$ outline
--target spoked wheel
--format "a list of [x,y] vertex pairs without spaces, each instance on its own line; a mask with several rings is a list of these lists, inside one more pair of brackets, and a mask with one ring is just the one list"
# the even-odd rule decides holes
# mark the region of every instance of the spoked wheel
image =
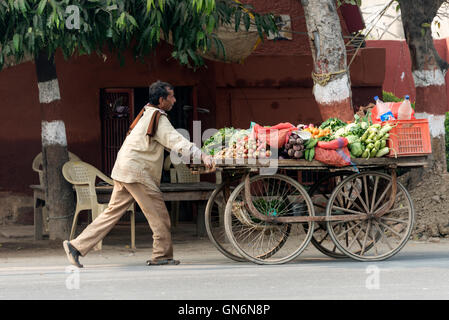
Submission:
[[214,190],[207,203],[205,211],[205,224],[207,233],[210,240],[221,253],[227,257],[235,261],[241,262],[248,261],[240,255],[239,254],[227,238],[224,223],[224,215],[226,204],[231,192],[235,186],[231,183],[223,183]]
[[[241,182],[232,193],[226,204],[225,215],[225,227],[227,236],[239,253],[249,261],[259,264],[279,264],[288,262],[298,256],[305,248],[309,242],[313,233],[313,222],[307,222],[305,229],[302,223],[271,223],[260,220],[251,213],[246,202],[245,189],[245,183]],[[259,175],[250,179],[250,194],[254,207],[262,214],[279,217],[308,216],[314,216],[313,205],[306,191],[298,182],[286,176],[280,175],[263,176]]]
[[[332,172],[319,180],[309,189],[309,195],[311,198],[314,206],[315,216],[326,216],[326,208],[332,192],[335,188],[342,180],[355,173],[351,171],[338,171],[336,172]],[[326,222],[317,222],[315,226],[313,235],[310,242],[322,253],[333,258],[347,258],[347,255],[338,250],[338,248],[332,240],[327,229]]]
[[[342,215],[366,215],[366,219],[349,221],[328,221],[327,226],[330,236],[339,249],[351,258],[362,261],[377,261],[387,259],[401,250],[408,240],[412,231],[414,220],[414,209],[412,200],[408,192],[398,181],[395,187],[392,182],[392,177],[386,174],[375,172],[364,172],[346,178],[333,192],[329,201],[326,212],[327,216]],[[376,214],[384,212],[382,216],[376,216]],[[390,197],[395,194],[394,199]]]

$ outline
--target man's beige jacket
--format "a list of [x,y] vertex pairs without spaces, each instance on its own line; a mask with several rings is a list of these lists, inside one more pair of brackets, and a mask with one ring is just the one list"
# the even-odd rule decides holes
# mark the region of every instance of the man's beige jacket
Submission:
[[[142,116],[125,140],[121,148],[118,153],[116,161],[111,174],[112,179],[122,182],[129,183],[139,182],[149,186],[160,185],[164,156],[164,147],[170,150],[183,154],[200,151],[195,145],[186,139],[172,126],[167,117],[165,112],[157,108],[146,105],[145,110]],[[151,139],[147,134],[147,130],[152,116],[154,112],[162,112],[155,135]]]

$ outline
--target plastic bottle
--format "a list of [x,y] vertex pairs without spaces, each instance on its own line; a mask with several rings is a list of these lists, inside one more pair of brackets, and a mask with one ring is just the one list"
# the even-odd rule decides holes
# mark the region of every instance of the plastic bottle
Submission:
[[411,105],[408,94],[407,96],[406,94],[404,101],[401,104],[398,109],[398,120],[410,120],[413,111]]
[[384,102],[380,100],[378,96],[375,96],[374,99],[376,103],[376,106],[378,114],[377,119],[380,119],[381,121],[385,121],[389,120],[394,119],[393,114],[392,114],[388,103],[384,103]]

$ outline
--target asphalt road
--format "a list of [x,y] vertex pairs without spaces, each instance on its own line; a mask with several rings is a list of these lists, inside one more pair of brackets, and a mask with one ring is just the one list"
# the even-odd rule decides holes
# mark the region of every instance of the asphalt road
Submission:
[[395,256],[386,261],[371,263],[360,262],[349,259],[338,260],[326,257],[310,245],[295,261],[284,265],[262,266],[251,263],[240,263],[227,259],[212,246],[208,239],[175,241],[175,256],[183,261],[180,265],[149,267],[145,265],[151,251],[150,247],[142,247],[133,252],[121,245],[105,245],[102,252],[92,252],[80,261],[86,266],[82,269],[74,269],[68,263],[62,248],[37,251],[23,249],[14,254],[8,254],[0,248],[0,299],[54,299],[58,300],[89,299],[107,299],[206,300],[215,299],[235,300],[244,299],[269,300],[360,299],[449,299],[449,241],[444,239],[437,243],[411,241]]

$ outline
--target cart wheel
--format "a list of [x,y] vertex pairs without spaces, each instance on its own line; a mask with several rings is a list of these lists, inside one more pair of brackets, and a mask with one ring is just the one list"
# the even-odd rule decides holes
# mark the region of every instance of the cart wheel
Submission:
[[[298,256],[305,248],[309,242],[313,233],[313,222],[306,222],[307,228],[305,229],[302,223],[271,223],[262,221],[253,216],[247,208],[245,197],[245,183],[241,182],[232,193],[226,204],[225,215],[225,227],[227,236],[239,253],[249,261],[259,264],[279,264],[288,262]],[[258,175],[250,179],[250,191],[253,204],[260,213],[280,217],[303,215],[310,216],[314,215],[313,205],[309,196],[302,186],[296,181],[286,176],[276,174],[269,176]]]
[[373,215],[388,207],[393,190],[392,177],[386,174],[375,172],[365,172],[348,177],[342,181],[332,194],[326,210],[326,215],[330,216],[346,214],[366,214],[371,216],[364,220],[342,221],[327,221],[327,228],[332,239],[339,249],[351,258],[361,261],[379,261],[389,258],[401,250],[408,240],[412,231],[414,220],[414,209],[412,200],[406,189],[398,181],[396,194],[393,205],[380,218]]
[[[322,178],[311,187],[308,192],[314,205],[315,216],[326,216],[326,207],[332,192],[341,181],[347,177],[355,173],[351,171],[338,171],[336,172],[332,172]],[[327,228],[326,222],[317,222],[315,226],[313,235],[310,242],[322,253],[333,258],[347,258],[347,255],[342,253],[337,247],[330,237]]]
[[226,203],[232,189],[232,183],[229,184],[223,183],[214,190],[207,203],[205,211],[205,224],[207,233],[210,240],[219,251],[227,257],[235,261],[242,262],[247,261],[245,258],[241,257],[227,238],[224,223],[224,215]]

